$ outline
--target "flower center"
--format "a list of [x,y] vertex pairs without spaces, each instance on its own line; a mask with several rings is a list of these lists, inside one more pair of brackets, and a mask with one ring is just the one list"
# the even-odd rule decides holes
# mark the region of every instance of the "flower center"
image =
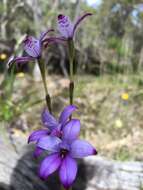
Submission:
[[60,156],[63,158],[69,153],[70,149],[69,145],[65,142],[62,142],[60,145]]
[[61,149],[60,152],[61,157],[63,158],[67,155],[69,151],[66,149]]

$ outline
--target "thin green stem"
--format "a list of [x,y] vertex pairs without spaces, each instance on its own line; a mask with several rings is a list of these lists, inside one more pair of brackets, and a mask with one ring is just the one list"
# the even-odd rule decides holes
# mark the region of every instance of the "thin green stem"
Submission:
[[[14,75],[15,68],[15,64],[13,64],[11,70],[10,76],[10,80],[8,81],[10,81],[9,86],[8,96],[11,97],[13,90],[14,83],[15,79],[15,73]],[[8,73],[7,72],[7,74],[8,74]]]
[[46,81],[46,71],[45,64],[41,59],[40,57],[38,60],[37,58],[39,68],[40,70],[43,83],[45,91],[46,97],[45,97],[48,109],[50,113],[52,113],[51,100],[50,95],[49,95],[47,86]]
[[74,67],[73,63],[74,65],[74,61],[75,53],[74,44],[73,40],[69,39],[68,43],[69,53],[69,58],[70,66],[69,70],[70,68],[69,75],[70,82],[69,87],[69,96],[71,106],[73,104],[74,92]]

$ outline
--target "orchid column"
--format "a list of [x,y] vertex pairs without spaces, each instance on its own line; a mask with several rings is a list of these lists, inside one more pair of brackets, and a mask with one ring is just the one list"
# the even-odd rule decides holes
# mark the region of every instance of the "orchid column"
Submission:
[[70,65],[69,80],[70,78],[69,90],[69,94],[70,102],[71,106],[73,104],[74,88],[74,73],[73,64],[75,57],[74,39],[75,32],[77,28],[83,19],[87,17],[92,15],[91,13],[87,13],[77,19],[77,21],[73,24],[68,16],[62,15],[60,14],[58,17],[58,29],[61,34],[63,38],[63,40],[66,40],[68,45],[69,59]]

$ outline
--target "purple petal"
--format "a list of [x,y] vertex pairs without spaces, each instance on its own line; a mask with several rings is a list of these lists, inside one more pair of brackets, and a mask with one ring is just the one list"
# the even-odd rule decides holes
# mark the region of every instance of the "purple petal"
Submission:
[[42,112],[41,118],[43,125],[52,131],[54,129],[58,126],[58,123],[55,118],[51,115],[47,109],[43,109],[45,110]]
[[49,32],[53,32],[55,30],[52,29],[47,30],[46,32],[42,32],[40,35],[39,40],[42,41],[46,36]]
[[60,124],[61,122],[63,126],[64,125],[72,114],[76,109],[77,111],[77,107],[74,105],[70,105],[66,107],[65,108],[61,114],[59,120]]
[[35,58],[27,56],[25,57],[17,57],[11,56],[7,64],[8,69],[14,62],[18,64],[19,63],[25,63],[31,61],[35,60],[33,59]]
[[92,13],[87,13],[77,19],[76,23],[74,24],[72,36],[74,36],[75,31],[81,22],[88,16],[92,16]]
[[58,153],[53,153],[55,154],[52,154],[44,159],[41,164],[40,167],[39,171],[39,175],[42,179],[46,179],[47,177],[58,169],[61,164],[61,159],[62,159]]
[[71,148],[70,155],[74,158],[81,158],[92,155],[96,155],[97,153],[97,152],[94,147],[87,142],[83,140],[76,140],[71,144]]
[[15,56],[12,55],[12,57],[11,55],[7,63],[7,68],[9,68],[12,64],[14,62]]
[[63,15],[59,15],[58,18],[58,29],[62,36],[66,38],[67,39],[72,37],[73,29],[74,26],[73,25],[68,16]]
[[67,189],[71,186],[74,181],[76,177],[77,171],[77,164],[75,160],[69,156],[67,155],[63,160],[61,164],[61,166],[59,172],[60,180],[64,187]]
[[49,44],[62,43],[68,40],[64,39],[66,38],[60,37],[48,37],[50,38],[46,38],[41,42],[44,43],[44,47],[46,48]]
[[27,36],[23,43],[24,43],[24,49],[28,55],[33,56],[31,57],[38,58],[41,54],[41,44],[40,40],[37,39],[31,36]]
[[35,159],[36,158],[42,154],[44,150],[38,147],[36,147],[33,155],[34,155]]
[[17,63],[24,63],[35,60],[33,57],[25,56],[27,57],[17,57],[13,60]]
[[46,41],[42,43],[44,43],[44,48],[47,48],[49,45],[54,44],[60,43],[64,45],[65,45],[65,41],[67,41],[67,39],[65,38],[61,38],[63,37],[59,38],[47,39],[43,40]]
[[28,143],[35,141],[37,141],[41,138],[46,136],[49,135],[49,131],[45,129],[46,130],[43,129],[39,129],[41,130],[37,130],[31,133],[28,139]]
[[49,151],[53,153],[54,152],[58,152],[59,150],[59,146],[61,142],[61,139],[57,138],[59,137],[49,136],[45,136],[47,137],[40,138],[37,144],[37,146],[41,148]]
[[62,141],[59,146],[60,150],[62,150],[60,149],[64,150],[70,151],[70,144],[66,141]]
[[68,121],[68,124],[65,125],[63,129],[63,139],[69,142],[70,142],[77,139],[79,135],[80,131],[80,121],[76,119],[72,119],[69,123]]

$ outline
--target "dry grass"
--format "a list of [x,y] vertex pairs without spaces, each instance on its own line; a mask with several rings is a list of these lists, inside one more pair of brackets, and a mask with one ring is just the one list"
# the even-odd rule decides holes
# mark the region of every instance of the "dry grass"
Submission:
[[[97,147],[99,154],[107,157],[121,160],[132,159],[139,160],[143,160],[143,119],[143,95],[141,75],[119,76],[105,76],[101,77],[89,76],[81,76],[77,78],[75,93],[75,97],[74,102],[78,105],[79,109],[77,113],[73,116],[80,118],[82,126],[81,131],[81,138],[84,138],[88,140]],[[20,134],[22,137],[22,133],[26,138],[32,129],[33,130],[41,127],[40,115],[41,111],[45,105],[43,102],[37,105],[30,108],[22,115],[14,121],[11,125],[15,134],[16,135]],[[50,93],[53,97],[53,102],[54,114],[57,116],[64,105],[68,105],[68,80],[58,77],[52,76],[54,77],[49,77],[47,82],[50,89]],[[24,95],[25,90],[33,88],[37,91],[39,98],[44,98],[43,86],[42,86],[41,82],[35,82],[30,79],[19,79],[22,81],[15,84],[15,88],[18,89],[20,96]],[[122,99],[122,94],[127,93],[129,97],[125,100]]]

